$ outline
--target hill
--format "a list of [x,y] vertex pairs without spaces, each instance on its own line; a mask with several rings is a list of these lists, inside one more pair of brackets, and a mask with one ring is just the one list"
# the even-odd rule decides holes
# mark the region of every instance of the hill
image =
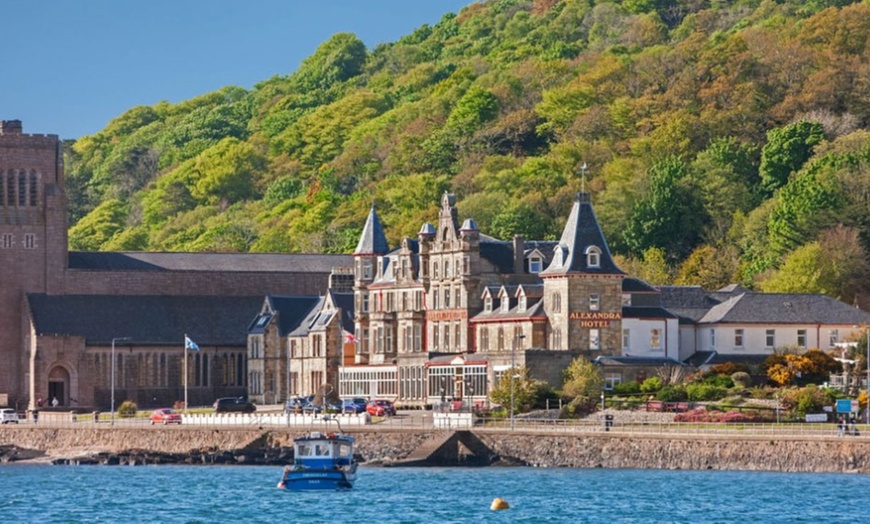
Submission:
[[576,191],[589,190],[609,242],[624,269],[657,284],[698,284],[712,289],[735,281],[762,290],[822,292],[849,302],[864,301],[870,242],[870,3],[841,0],[622,0],[491,0],[473,4],[403,38],[370,50],[353,34],[335,34],[292,73],[267,79],[248,90],[232,86],[177,104],[134,107],[110,122],[103,131],[68,144],[66,163],[71,209],[70,248],[84,250],[352,252],[371,202],[375,203],[393,246],[434,217],[441,192],[456,192],[461,214],[475,218],[483,231],[497,237],[557,238]]

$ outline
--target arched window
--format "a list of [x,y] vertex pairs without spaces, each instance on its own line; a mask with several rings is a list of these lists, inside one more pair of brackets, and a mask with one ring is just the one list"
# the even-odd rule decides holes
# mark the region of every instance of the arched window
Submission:
[[37,186],[38,188],[37,179],[37,175],[35,171],[31,171],[29,178],[29,205],[34,208],[37,204]]
[[26,181],[26,174],[23,170],[18,173],[18,203],[19,207],[23,207],[27,204],[26,195],[27,184]]
[[434,262],[432,266],[432,278],[439,278],[439,267],[437,262]]
[[503,351],[505,348],[505,337],[504,328],[500,326],[499,325],[498,332],[498,342],[497,340],[498,345],[497,347],[499,351]]
[[445,259],[444,264],[444,277],[446,278],[450,278],[451,276],[450,261]]
[[587,267],[592,268],[600,268],[600,259],[601,251],[598,247],[594,246],[590,246],[586,249],[585,253],[587,257]]
[[6,182],[6,201],[8,206],[11,207],[15,205],[15,175],[14,171],[10,169],[8,172]]
[[483,351],[489,351],[489,330],[487,326],[482,326],[480,330],[480,349]]

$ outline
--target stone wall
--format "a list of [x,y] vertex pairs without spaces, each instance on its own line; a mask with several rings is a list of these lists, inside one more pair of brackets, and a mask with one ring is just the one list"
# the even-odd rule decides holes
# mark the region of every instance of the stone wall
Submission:
[[[539,467],[699,469],[799,472],[847,472],[870,473],[870,439],[828,437],[818,438],[677,436],[673,437],[658,436],[630,437],[615,434],[588,436],[575,436],[475,431],[476,436],[507,463],[526,464]],[[203,450],[246,451],[252,454],[275,455],[290,446],[293,438],[304,432],[290,429],[204,429],[183,427],[134,429],[113,428],[69,429],[23,427],[2,427],[0,431],[0,446],[9,445],[46,452],[50,457],[78,457],[105,451],[144,450],[153,453],[200,455]],[[404,458],[436,433],[426,431],[390,431],[371,429],[350,431],[357,439],[357,452],[367,463],[387,463]]]

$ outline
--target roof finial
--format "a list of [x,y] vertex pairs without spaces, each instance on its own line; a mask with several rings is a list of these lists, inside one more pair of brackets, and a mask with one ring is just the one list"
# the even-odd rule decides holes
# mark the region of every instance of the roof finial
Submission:
[[581,192],[585,194],[585,182],[587,167],[587,162],[586,164],[585,160],[580,168],[581,176]]

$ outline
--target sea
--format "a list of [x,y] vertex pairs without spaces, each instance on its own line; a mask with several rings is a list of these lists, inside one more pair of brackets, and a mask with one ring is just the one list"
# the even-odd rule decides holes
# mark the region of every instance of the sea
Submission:
[[[355,487],[350,491],[293,493],[276,488],[282,468],[259,466],[97,466],[5,465],[0,466],[0,521],[5,522],[73,523],[84,522],[141,523],[464,523],[468,522],[589,523],[853,523],[870,521],[870,476],[845,474],[808,474],[720,471],[499,468],[389,468],[361,467]],[[507,510],[491,511],[491,502],[498,497],[510,504]]]

